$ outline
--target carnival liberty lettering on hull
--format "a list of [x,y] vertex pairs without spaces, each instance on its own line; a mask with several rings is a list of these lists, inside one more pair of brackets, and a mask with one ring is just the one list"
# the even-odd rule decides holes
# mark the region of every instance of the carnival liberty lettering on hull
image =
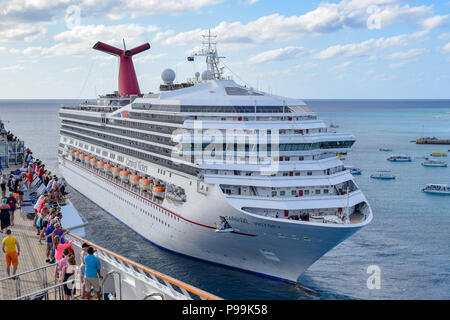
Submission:
[[175,73],[169,69],[164,71],[160,93],[141,94],[132,61],[132,56],[150,48],[149,43],[131,50],[121,50],[99,42],[93,48],[120,57],[119,92],[98,97],[96,103],[82,103],[76,106],[62,106],[60,110],[61,125],[59,151],[59,164],[61,172],[69,184],[143,237],[156,245],[181,254],[283,280],[294,282],[316,261],[334,247],[372,221],[372,212],[365,197],[337,155],[349,151],[356,138],[351,134],[329,132],[326,125],[302,101],[268,94],[244,86],[224,77],[213,36],[207,35],[204,50],[196,55],[206,57],[207,71],[182,84],[174,84]]

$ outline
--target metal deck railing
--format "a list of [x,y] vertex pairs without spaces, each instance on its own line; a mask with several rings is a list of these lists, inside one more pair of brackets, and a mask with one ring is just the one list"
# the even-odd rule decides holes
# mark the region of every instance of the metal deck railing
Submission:
[[[176,279],[133,261],[72,234],[69,234],[75,245],[80,247],[83,242],[88,244],[97,250],[97,257],[111,265],[121,272],[141,281],[150,287],[155,288],[154,292],[146,291],[141,299],[147,299],[151,297],[157,296],[163,299],[169,298],[177,300],[223,300],[219,297]],[[106,276],[101,286],[103,287],[106,280]],[[123,283],[122,282],[119,278],[119,283]]]

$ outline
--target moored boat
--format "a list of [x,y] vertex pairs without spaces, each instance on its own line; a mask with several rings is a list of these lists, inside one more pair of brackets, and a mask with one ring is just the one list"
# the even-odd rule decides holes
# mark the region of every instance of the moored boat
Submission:
[[435,152],[437,153],[431,153],[431,156],[434,157],[446,157],[448,156],[447,153],[441,153]]
[[391,171],[377,171],[377,173],[371,175],[371,178],[375,179],[386,180],[391,180],[396,179],[395,175],[392,174]]
[[422,165],[425,167],[447,167],[447,162],[443,161],[430,159],[426,158],[424,162],[422,162]]
[[410,156],[402,155],[393,155],[386,159],[389,161],[392,162],[411,162],[412,160]]
[[437,194],[450,195],[450,186],[449,186],[445,184],[427,184],[425,188],[422,189],[423,192],[428,193]]

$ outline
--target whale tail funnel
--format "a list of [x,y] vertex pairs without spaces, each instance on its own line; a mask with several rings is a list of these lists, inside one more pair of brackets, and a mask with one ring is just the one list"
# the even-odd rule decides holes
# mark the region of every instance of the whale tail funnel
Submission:
[[134,67],[132,59],[133,56],[142,52],[150,49],[151,47],[149,43],[146,43],[130,50],[123,50],[98,41],[93,47],[93,49],[107,53],[119,57],[120,61],[118,84],[119,94],[122,97],[127,97],[131,95],[140,95],[140,91],[137,78]]

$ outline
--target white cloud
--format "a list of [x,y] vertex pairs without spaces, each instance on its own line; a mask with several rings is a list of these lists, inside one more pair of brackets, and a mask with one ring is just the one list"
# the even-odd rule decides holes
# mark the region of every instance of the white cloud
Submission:
[[351,61],[348,61],[341,64],[334,66],[329,69],[330,72],[336,73],[340,73],[348,69],[352,63]]
[[135,62],[142,62],[142,63],[155,61],[165,57],[168,55],[164,53],[163,54],[159,54],[153,55],[155,54],[149,54],[141,56],[138,56],[135,58],[134,59]]
[[74,67],[72,68],[67,68],[63,70],[63,72],[68,73],[74,73],[82,70],[84,68],[78,67]]
[[416,49],[411,49],[407,51],[401,52],[396,52],[391,54],[386,57],[388,59],[399,60],[410,59],[415,58],[419,56],[429,52],[429,50],[424,48],[418,48]]
[[154,38],[153,37],[152,42],[158,42],[170,36],[176,32],[173,30],[168,30],[166,31],[158,32]]
[[438,40],[450,40],[450,32],[446,32],[442,33],[438,36]]
[[268,62],[273,61],[277,61],[288,60],[296,58],[303,54],[304,54],[304,47],[299,47],[292,46],[273,50],[266,51],[259,54],[250,58],[247,62],[254,64]]
[[91,53],[92,46],[99,40],[108,44],[122,48],[123,44],[121,39],[125,39],[127,44],[127,48],[139,45],[148,40],[148,34],[158,30],[158,27],[152,26],[143,26],[135,24],[121,24],[119,25],[106,26],[104,25],[94,25],[78,26],[70,30],[57,34],[53,38],[57,43],[50,47],[31,47],[24,50],[23,53],[29,55],[44,55],[48,57],[87,54]]
[[441,27],[446,25],[449,15],[443,15],[445,16],[437,15],[432,17],[431,17],[424,20],[420,23],[422,27],[426,30],[430,30],[436,28]]
[[21,65],[11,65],[13,66],[1,67],[0,68],[0,72],[4,72],[13,71],[23,70],[25,68]]
[[342,45],[337,45],[331,46],[324,50],[318,53],[315,57],[318,59],[327,59],[339,57],[352,57],[368,55],[368,54],[373,55],[376,50],[385,49],[401,46],[404,46],[410,44],[411,40],[420,39],[428,33],[427,31],[421,31],[410,34],[406,34],[385,38],[384,37],[376,39],[373,38],[359,43],[346,44]]
[[445,45],[444,44],[443,50],[445,53],[449,53],[450,55],[450,42],[448,43]]
[[[432,6],[414,6],[394,4],[399,0],[343,0],[338,3],[323,2],[315,9],[302,15],[286,17],[279,14],[272,14],[244,24],[239,21],[233,22],[223,22],[211,29],[212,33],[218,35],[221,43],[233,44],[237,46],[248,45],[254,45],[276,41],[287,41],[313,35],[335,32],[347,28],[367,28],[370,15],[367,10],[370,6],[375,5],[379,8],[378,17],[382,27],[386,27],[406,23],[422,29],[426,27],[431,28],[442,24],[442,16],[428,18],[433,13]],[[201,35],[207,32],[207,30],[196,29],[182,32],[165,40],[163,44],[192,46],[198,44],[201,39]]]
[[404,60],[402,61],[389,64],[389,68],[394,69],[400,68],[405,66],[406,65],[417,61],[417,59],[407,59],[409,60]]
[[[40,24],[16,24],[12,25],[5,23],[0,20],[0,42],[22,41],[26,41],[28,42],[37,39],[45,34],[46,30],[44,26]],[[0,17],[1,20],[1,14]]]

